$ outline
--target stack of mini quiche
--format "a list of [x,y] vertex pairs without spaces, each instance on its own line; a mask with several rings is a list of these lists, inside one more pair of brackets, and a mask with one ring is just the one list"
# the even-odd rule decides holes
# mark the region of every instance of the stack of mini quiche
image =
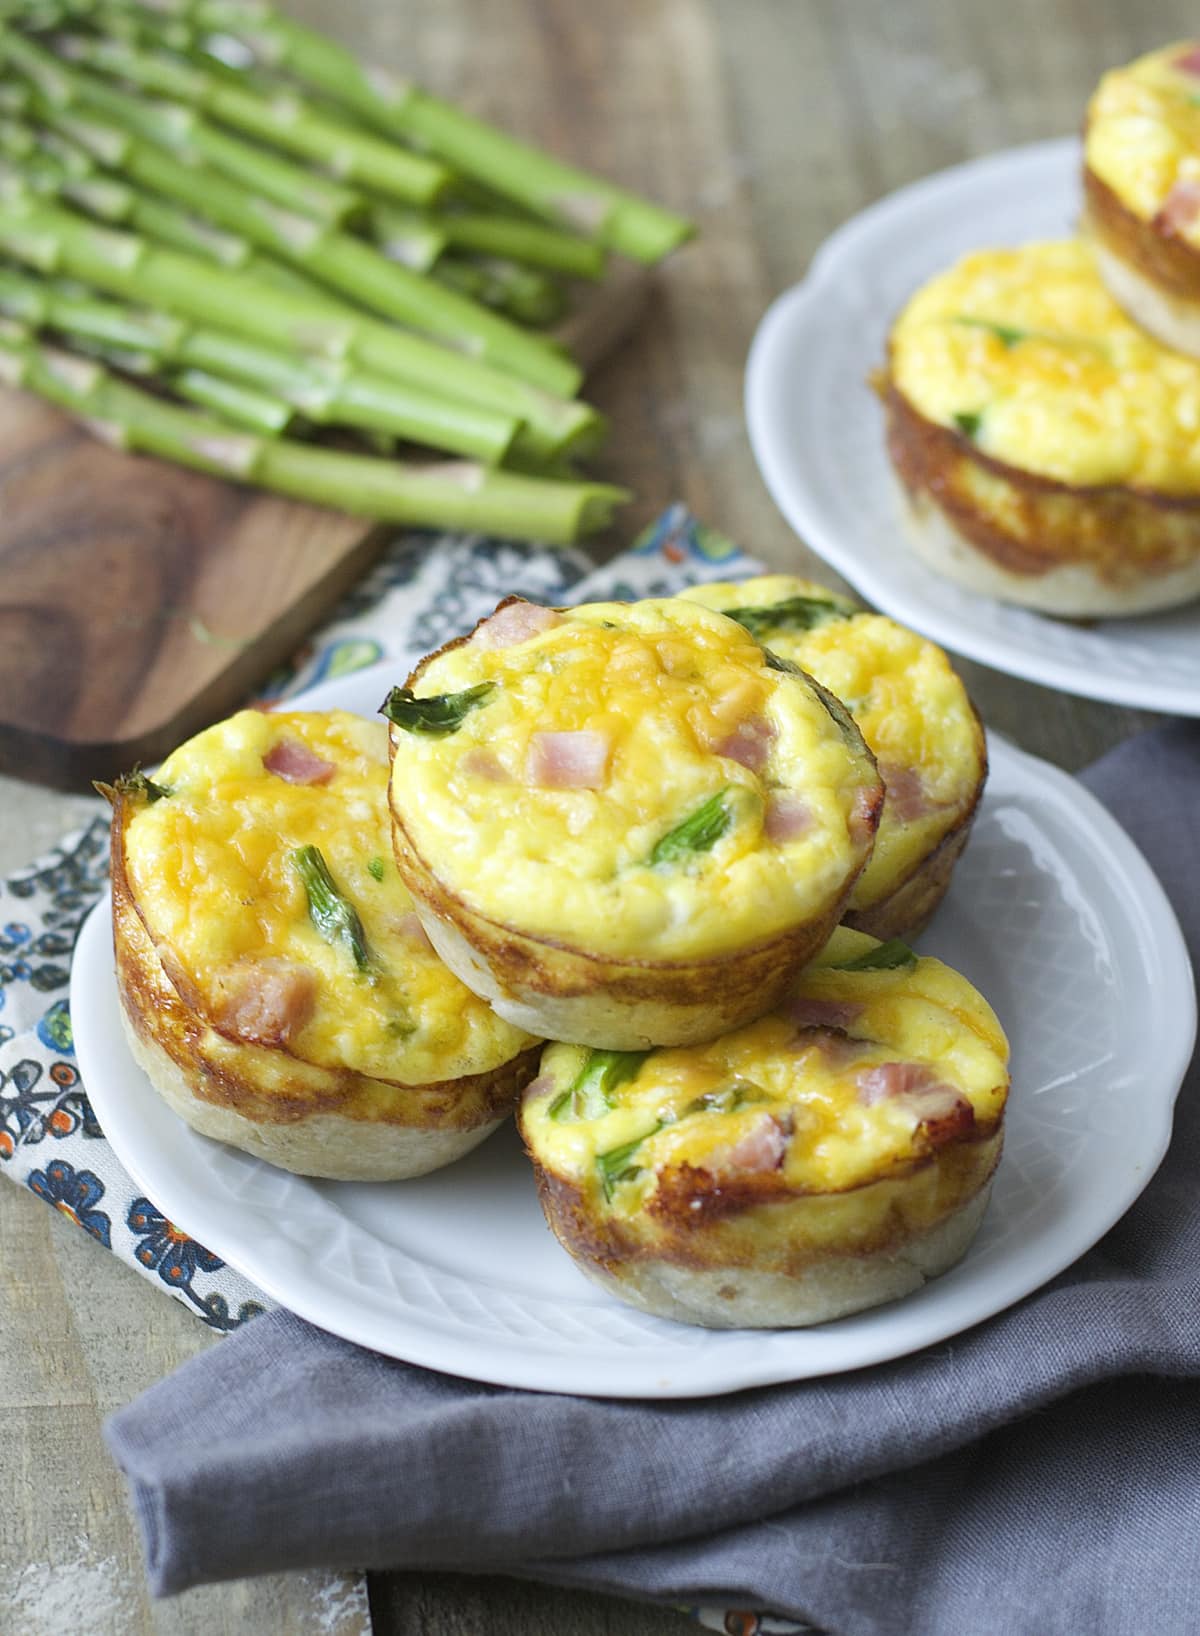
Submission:
[[1082,238],[973,253],[920,289],[893,327],[881,388],[886,404],[889,452],[907,498],[914,546],[928,565],[975,590],[1062,617],[1135,615],[1171,607],[1200,596],[1200,43],[1190,42],[1161,49],[1104,76],[1087,109]]
[[682,598],[549,609],[511,598],[473,630],[426,658],[382,706],[391,728],[339,712],[243,712],[181,746],[152,778],[136,773],[113,787],[114,926],[122,1008],[134,1055],[169,1103],[197,1129],[306,1175],[389,1180],[428,1172],[464,1154],[515,1108],[549,1224],[583,1270],[641,1309],[710,1327],[806,1325],[911,1292],[961,1257],[980,1222],[1000,1149],[1008,1081],[1006,1040],[989,1005],[959,974],[907,946],[941,899],[975,813],[987,768],[982,730],[958,678],[934,645],[816,585],[779,576],[700,588]]

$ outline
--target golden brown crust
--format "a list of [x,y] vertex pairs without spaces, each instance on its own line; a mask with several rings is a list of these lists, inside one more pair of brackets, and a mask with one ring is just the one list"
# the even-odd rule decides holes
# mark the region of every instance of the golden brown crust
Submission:
[[[477,913],[443,882],[416,846],[394,798],[394,778],[388,782],[396,866],[437,953],[466,986],[489,1003],[501,1018],[531,1033],[606,1049],[641,1049],[656,1045],[685,1045],[709,1040],[764,1015],[782,996],[792,973],[822,949],[839,921],[867,858],[819,918],[747,948],[698,961],[643,960],[596,955],[562,940],[536,938]],[[470,641],[474,631],[451,640],[417,664],[405,684],[413,689],[432,660]],[[878,827],[884,798],[882,784],[862,822],[873,833]],[[402,746],[398,728],[391,727],[392,766]],[[508,597],[498,605],[496,612],[521,599]]]
[[964,1253],[979,1224],[1003,1143],[1003,1125],[975,1125],[966,1136],[947,1136],[942,1145],[916,1162],[841,1193],[801,1194],[787,1191],[776,1175],[746,1177],[733,1189],[687,1166],[663,1178],[652,1209],[626,1222],[607,1212],[582,1187],[533,1160],[540,1201],[550,1229],[584,1272],[640,1309],[712,1327],[797,1325],[821,1322],[895,1298],[945,1270]]
[[[346,1069],[336,1070],[303,1061],[280,1047],[246,1043],[225,1032],[200,1006],[198,995],[164,950],[159,951],[144,921],[126,870],[125,839],[130,812],[129,799],[118,790],[113,796],[112,859],[114,946],[119,993],[127,1023],[152,1062],[159,1051],[179,1071],[198,1104],[231,1112],[264,1129],[316,1122],[327,1127],[330,1117],[357,1126],[367,1166],[373,1128],[465,1134],[490,1128],[512,1109],[521,1089],[534,1076],[540,1047],[534,1045],[490,1072],[419,1085],[377,1079]],[[311,1166],[289,1166],[320,1174],[321,1141],[314,1140]]]
[[1122,261],[1132,266],[1155,285],[1189,301],[1200,302],[1200,252],[1175,232],[1161,214],[1152,220],[1145,220],[1132,211],[1090,167],[1085,164],[1083,176],[1086,224],[1090,235]]
[[[688,1044],[710,1039],[762,1016],[780,999],[792,974],[824,946],[840,918],[855,881],[848,881],[841,897],[818,919],[749,948],[703,960],[686,962],[620,960],[547,939],[535,939],[478,914],[438,878],[415,846],[393,802],[393,845],[396,863],[436,950],[457,975],[507,1020],[530,1031],[607,1049],[639,1049],[658,1044]],[[877,826],[882,790],[870,821]]]
[[[1036,580],[1062,570],[1076,570],[1115,614],[1126,597],[1137,598],[1152,582],[1200,573],[1200,496],[1176,496],[1119,485],[1084,487],[1056,481],[997,461],[974,447],[964,435],[924,418],[889,378],[884,389],[888,450],[894,467],[918,514],[932,506],[950,525],[957,536],[1003,574],[1031,581],[1031,599],[1036,597]],[[1199,583],[1171,599],[1178,602],[1200,590]]]

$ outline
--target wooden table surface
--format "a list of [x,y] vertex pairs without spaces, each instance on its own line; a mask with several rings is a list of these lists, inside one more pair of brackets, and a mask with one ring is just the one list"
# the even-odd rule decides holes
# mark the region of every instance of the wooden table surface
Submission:
[[[600,469],[637,493],[609,550],[674,498],[781,570],[816,566],[775,510],[753,465],[741,414],[742,367],[754,327],[769,300],[800,277],[818,244],[849,215],[895,187],[974,154],[1078,130],[1087,94],[1102,69],[1194,29],[1194,11],[1177,0],[818,0],[376,0],[291,0],[290,8],[378,62],[401,68],[476,110],[698,217],[702,238],[667,265],[643,327],[593,383],[592,395],[614,422]],[[1,1186],[0,1215],[0,1632],[22,1636],[84,1628],[99,1636],[309,1633],[393,1636],[660,1636],[697,1629],[681,1614],[500,1579],[396,1571],[370,1575],[370,1612],[353,1578],[300,1574],[200,1589],[155,1606],[149,1600],[121,1482],[98,1438],[102,1416],[214,1340],[201,1325],[23,1189]],[[1035,753],[1073,770],[1152,719],[1140,713],[1062,695],[966,663],[962,668],[984,719]],[[89,802],[0,780],[0,873],[56,840]]]

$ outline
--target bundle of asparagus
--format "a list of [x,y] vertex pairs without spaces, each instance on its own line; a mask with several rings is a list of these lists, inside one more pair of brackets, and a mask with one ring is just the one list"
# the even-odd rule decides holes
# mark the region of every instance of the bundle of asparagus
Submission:
[[[599,442],[603,419],[577,396],[582,370],[543,329],[565,310],[570,280],[602,278],[609,250],[653,263],[690,235],[687,221],[525,145],[402,80],[365,67],[331,40],[252,0],[0,0],[0,378],[52,399],[116,444],[366,516],[436,527],[467,527],[564,544],[607,522],[623,491],[577,477],[570,460]],[[396,453],[396,443],[421,445],[416,456]]]

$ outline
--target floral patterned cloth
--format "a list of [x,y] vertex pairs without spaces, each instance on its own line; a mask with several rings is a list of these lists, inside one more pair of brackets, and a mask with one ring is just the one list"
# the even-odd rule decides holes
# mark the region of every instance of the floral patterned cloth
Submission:
[[[134,1184],[109,1145],[90,1107],[74,1056],[68,992],[70,957],[82,922],[107,886],[108,818],[100,811],[84,828],[69,835],[48,855],[0,883],[0,1171],[24,1185],[144,1276],[155,1281],[217,1332],[230,1332],[263,1310],[269,1300],[243,1277],[173,1224]],[[627,551],[597,571],[585,555],[475,537],[400,535],[327,624],[262,691],[262,700],[280,699],[381,660],[426,652],[473,624],[505,596],[516,593],[550,604],[671,594],[698,580],[744,576],[759,570],[754,560],[697,522],[681,507],[672,507]],[[740,1634],[801,1628],[745,1612],[696,1610],[705,1626]]]

